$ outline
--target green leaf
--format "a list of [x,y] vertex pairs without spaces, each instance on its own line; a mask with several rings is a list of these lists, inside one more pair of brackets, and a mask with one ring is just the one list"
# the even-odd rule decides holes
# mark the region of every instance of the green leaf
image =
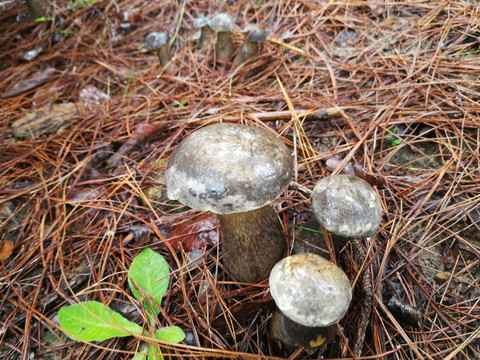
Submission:
[[58,319],[61,327],[72,339],[85,342],[94,341],[102,341],[114,337],[124,337],[133,334],[142,334],[142,327],[128,320],[118,313],[110,309],[102,303],[94,301],[84,302],[74,305],[62,307],[59,312]]
[[[146,311],[152,314],[158,315],[161,309],[155,304],[160,304],[162,298],[168,289],[170,268],[167,262],[162,256],[147,247],[138,255],[134,259],[129,270],[128,282],[135,297],[139,300],[143,300],[145,305]],[[142,290],[144,294],[138,291],[134,284],[134,283]],[[155,303],[150,300],[149,297],[153,299]]]
[[402,143],[402,140],[400,138],[396,138],[392,140],[391,143],[392,146],[397,146]]
[[158,346],[158,345],[149,344],[149,345],[144,347],[141,351],[140,353],[135,354],[135,356],[131,359],[134,360],[162,360],[163,358],[160,354],[162,353],[161,352]]
[[161,354],[160,348],[156,345],[154,345],[150,344],[148,350],[148,360],[163,360],[163,357],[159,354]]
[[147,354],[145,353],[137,353],[137,355],[136,353],[132,359],[133,360],[146,360],[147,358]]
[[185,338],[185,334],[181,328],[174,326],[170,327],[166,327],[159,330],[155,332],[155,339],[171,343],[178,343],[184,340]]

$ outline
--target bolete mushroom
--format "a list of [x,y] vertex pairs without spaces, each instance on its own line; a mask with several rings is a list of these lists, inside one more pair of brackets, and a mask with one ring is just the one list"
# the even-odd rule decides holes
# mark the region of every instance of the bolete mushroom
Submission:
[[270,292],[280,312],[275,314],[270,325],[270,334],[288,345],[298,345],[303,346],[307,349],[314,349],[332,340],[335,336],[337,328],[336,324],[342,319],[348,309],[352,296],[351,286],[348,278],[342,270],[331,262],[316,254],[308,253],[287,256],[275,265],[270,274]]
[[234,277],[243,282],[256,282],[266,279],[274,265],[282,258],[286,248],[286,243],[280,222],[271,204],[284,190],[289,184],[293,170],[293,161],[289,150],[274,134],[258,128],[237,124],[221,123],[207,126],[189,135],[179,144],[170,158],[165,174],[168,197],[200,211],[210,211],[217,214],[223,234],[223,262]]
[[166,66],[170,61],[169,50],[168,36],[162,31],[152,32],[147,35],[145,43],[145,47],[149,50],[156,51],[157,56],[162,66]]
[[205,49],[209,47],[213,43],[215,39],[215,31],[211,28],[210,23],[211,25],[211,19],[205,17],[201,17],[194,20],[193,25],[192,23],[193,28],[200,29],[200,36],[198,44],[198,49]]
[[235,65],[239,65],[246,61],[255,55],[258,51],[259,47],[258,43],[265,41],[266,37],[265,31],[261,28],[257,28],[249,32],[248,40],[243,44],[238,53],[235,57],[233,61]]
[[[326,230],[332,233],[332,240],[335,247],[343,246],[346,240],[351,240],[354,251],[358,258],[358,267],[366,261],[366,252],[359,242],[359,238],[368,237],[375,235],[381,223],[382,209],[380,200],[374,188],[364,180],[354,175],[341,174],[329,176],[318,181],[312,193],[311,199],[312,209],[315,217]],[[359,309],[359,319],[368,319],[372,310],[373,294],[371,290],[371,272],[370,267],[366,266],[363,271],[358,281],[365,298]],[[355,356],[361,355],[367,321],[360,321],[357,327],[355,339],[352,346]]]
[[357,176],[341,174],[326,177],[318,181],[314,188],[311,198],[311,202],[312,210],[316,219],[325,229],[338,237],[345,238],[355,238],[368,237],[374,235],[377,231],[381,222],[382,212],[382,207],[378,195],[371,185]]
[[235,51],[232,40],[230,34],[234,27],[234,23],[233,19],[229,14],[225,13],[220,13],[213,17],[210,23],[210,27],[217,33],[217,38],[215,50],[217,59],[224,61],[228,61],[234,52]]

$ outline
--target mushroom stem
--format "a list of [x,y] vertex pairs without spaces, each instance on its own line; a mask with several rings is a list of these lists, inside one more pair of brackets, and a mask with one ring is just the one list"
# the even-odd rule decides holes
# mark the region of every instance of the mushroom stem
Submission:
[[216,52],[217,59],[221,60],[222,61],[228,61],[234,52],[235,51],[232,40],[230,36],[230,31],[221,31],[217,33]]
[[258,45],[256,42],[252,42],[248,40],[242,45],[242,46],[237,55],[234,59],[234,64],[238,66],[252,57],[257,53],[258,49]]
[[270,272],[273,267],[283,256],[286,250],[286,243],[281,224],[274,209],[270,204],[255,210],[230,214],[218,215],[223,235],[223,261],[227,269],[231,272],[234,277],[243,282],[255,283],[265,279],[269,276]]
[[334,324],[326,327],[308,327],[295,322],[279,311],[275,311],[272,317],[269,327],[269,331],[272,337],[280,341],[285,345],[291,347],[304,346],[306,353],[313,353],[318,347],[327,345],[334,342],[335,338],[339,335],[338,324]]
[[199,39],[198,48],[201,49],[205,49],[209,47],[214,42],[215,36],[215,31],[208,25],[206,25],[201,28],[201,34]]
[[163,45],[157,50],[157,55],[161,65],[165,67],[170,61],[169,50],[169,44],[167,43]]

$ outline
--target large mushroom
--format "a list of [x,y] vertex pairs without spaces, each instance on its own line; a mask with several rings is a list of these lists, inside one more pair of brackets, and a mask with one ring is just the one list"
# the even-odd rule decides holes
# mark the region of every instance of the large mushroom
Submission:
[[293,161],[289,150],[274,134],[258,128],[235,124],[220,123],[207,126],[191,134],[180,143],[170,158],[165,174],[165,180],[169,197],[200,211],[210,211],[217,214],[223,234],[223,261],[226,267],[237,280],[245,282],[256,282],[266,279],[274,265],[282,258],[286,248],[286,244],[281,224],[271,204],[284,190],[289,184],[293,169]]
[[352,296],[351,286],[348,278],[342,270],[331,262],[316,254],[307,253],[288,256],[274,266],[269,279],[270,283],[270,292],[280,312],[274,314],[270,328],[270,334],[288,345],[299,345],[311,350],[329,342],[335,337],[337,328],[336,324],[342,319],[348,309]]

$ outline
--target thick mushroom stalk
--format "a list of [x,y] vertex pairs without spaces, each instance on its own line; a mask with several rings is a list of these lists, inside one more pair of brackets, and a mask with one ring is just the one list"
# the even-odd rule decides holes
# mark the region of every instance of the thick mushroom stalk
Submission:
[[215,50],[217,59],[224,61],[228,61],[233,54],[235,50],[230,34],[234,27],[234,23],[233,18],[229,15],[225,13],[220,13],[213,17],[210,23],[210,27],[217,33],[217,38]]
[[316,254],[305,253],[303,254],[293,255],[283,259],[272,269],[270,277],[270,292],[281,314],[275,314],[270,325],[270,331],[274,337],[289,345],[300,345],[308,349],[313,349],[333,340],[336,334],[336,325],[343,317],[348,309],[352,296],[350,283],[344,272],[333,263]]
[[223,235],[223,261],[225,265],[236,278],[251,282],[257,282],[266,278],[277,261],[282,258],[286,250],[286,244],[282,230],[282,226],[278,219],[277,215],[271,205],[267,205],[258,209],[250,211],[223,215],[219,214],[218,216]]
[[285,251],[286,243],[278,217],[270,204],[280,195],[289,184],[293,170],[292,158],[288,149],[275,135],[260,129],[237,124],[228,124],[224,123],[207,126],[193,133],[182,141],[171,156],[165,174],[168,196],[200,211],[211,211],[219,216],[223,237],[223,254],[224,264],[235,278],[243,282],[256,282],[266,279],[275,263],[280,260]]

